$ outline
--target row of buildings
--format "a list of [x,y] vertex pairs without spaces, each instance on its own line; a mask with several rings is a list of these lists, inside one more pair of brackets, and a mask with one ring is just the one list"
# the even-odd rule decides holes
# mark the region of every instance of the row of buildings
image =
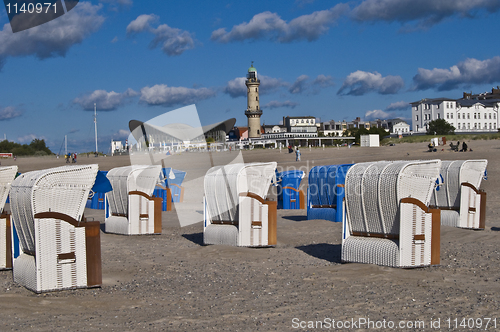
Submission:
[[347,129],[362,128],[368,129],[372,127],[383,128],[392,134],[401,134],[410,133],[410,125],[400,119],[368,121],[362,121],[359,117],[352,121],[338,121],[318,122],[314,116],[291,117],[290,116],[284,117],[281,124],[273,125],[260,125],[260,118],[263,112],[259,104],[259,91],[260,79],[258,78],[257,71],[252,62],[252,66],[248,69],[246,83],[247,89],[247,108],[244,112],[248,119],[248,127],[235,127],[229,133],[229,140],[252,139],[286,139],[290,138],[305,139],[319,137],[337,137],[342,136]]
[[499,120],[498,113],[500,106],[500,86],[496,88],[492,88],[491,92],[487,92],[479,94],[463,93],[463,97],[459,99],[442,98],[424,99],[411,103],[412,109],[412,128],[414,133],[423,133],[427,131],[429,122],[438,119],[443,119],[455,127],[455,133],[464,133],[473,132],[478,133],[497,132],[499,127]]
[[[410,125],[403,120],[399,119],[367,121],[363,121],[358,117],[352,121],[336,121],[318,122],[316,118],[312,116],[288,116],[283,118],[282,124],[272,125],[262,125],[260,139],[306,138],[325,137],[342,137],[345,131],[360,128],[369,129],[373,127],[385,129],[389,134],[410,134]],[[228,134],[229,140],[233,140],[248,139],[248,127],[234,127]]]
[[238,141],[242,144],[271,144],[284,143],[288,147],[289,141],[301,145],[321,145],[326,138],[332,145],[334,140],[343,136],[346,131],[361,128],[369,129],[373,127],[385,129],[388,133],[401,135],[426,132],[430,121],[438,119],[444,119],[456,128],[455,132],[459,133],[476,132],[497,132],[499,127],[500,87],[494,88],[490,92],[474,95],[470,93],[464,93],[462,98],[458,99],[443,98],[425,99],[411,103],[411,125],[401,119],[363,121],[358,117],[352,121],[334,121],[320,122],[313,116],[291,116],[283,117],[283,121],[279,124],[273,125],[261,125],[260,118],[264,111],[260,108],[259,93],[260,80],[253,62],[247,73],[247,78],[245,82],[247,89],[247,106],[245,113],[248,119],[248,127],[235,127],[236,118],[231,119],[210,125],[197,128],[184,124],[172,124],[166,125],[161,122],[160,116],[147,122],[132,120],[129,124],[132,134],[137,141],[138,150],[143,146],[149,149],[174,150],[189,148],[203,149],[207,148],[207,142],[224,143],[228,138],[230,142]]

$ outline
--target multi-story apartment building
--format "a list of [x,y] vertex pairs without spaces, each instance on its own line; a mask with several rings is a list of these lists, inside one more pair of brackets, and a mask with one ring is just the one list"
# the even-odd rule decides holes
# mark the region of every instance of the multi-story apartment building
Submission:
[[455,132],[459,133],[474,132],[497,132],[499,127],[500,89],[492,89],[492,93],[486,93],[475,95],[464,93],[463,98],[459,99],[444,98],[426,99],[411,103],[412,107],[412,126],[414,132],[426,132],[430,121],[438,119],[444,119],[449,123],[455,127]]

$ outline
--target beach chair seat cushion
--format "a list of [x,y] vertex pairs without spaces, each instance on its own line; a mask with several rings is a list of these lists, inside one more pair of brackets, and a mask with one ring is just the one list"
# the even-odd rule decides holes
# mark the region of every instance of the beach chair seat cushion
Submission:
[[206,227],[204,233],[204,243],[207,245],[211,244],[212,245],[221,245],[238,246],[238,228],[234,225],[228,225],[220,224],[222,225],[211,224]]

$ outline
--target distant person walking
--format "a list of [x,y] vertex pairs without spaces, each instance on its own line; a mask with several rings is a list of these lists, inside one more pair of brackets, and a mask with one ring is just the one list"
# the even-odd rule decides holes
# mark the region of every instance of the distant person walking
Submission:
[[300,161],[301,159],[301,153],[298,147],[296,150],[296,161]]

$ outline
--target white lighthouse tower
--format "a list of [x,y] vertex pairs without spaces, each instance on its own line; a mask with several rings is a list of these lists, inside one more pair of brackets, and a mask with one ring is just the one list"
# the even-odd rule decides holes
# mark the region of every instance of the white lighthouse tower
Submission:
[[261,138],[261,129],[260,118],[263,112],[260,108],[259,103],[259,89],[260,81],[258,78],[256,69],[253,65],[253,60],[252,65],[248,70],[247,79],[245,83],[247,87],[247,108],[245,114],[248,119],[248,138]]

